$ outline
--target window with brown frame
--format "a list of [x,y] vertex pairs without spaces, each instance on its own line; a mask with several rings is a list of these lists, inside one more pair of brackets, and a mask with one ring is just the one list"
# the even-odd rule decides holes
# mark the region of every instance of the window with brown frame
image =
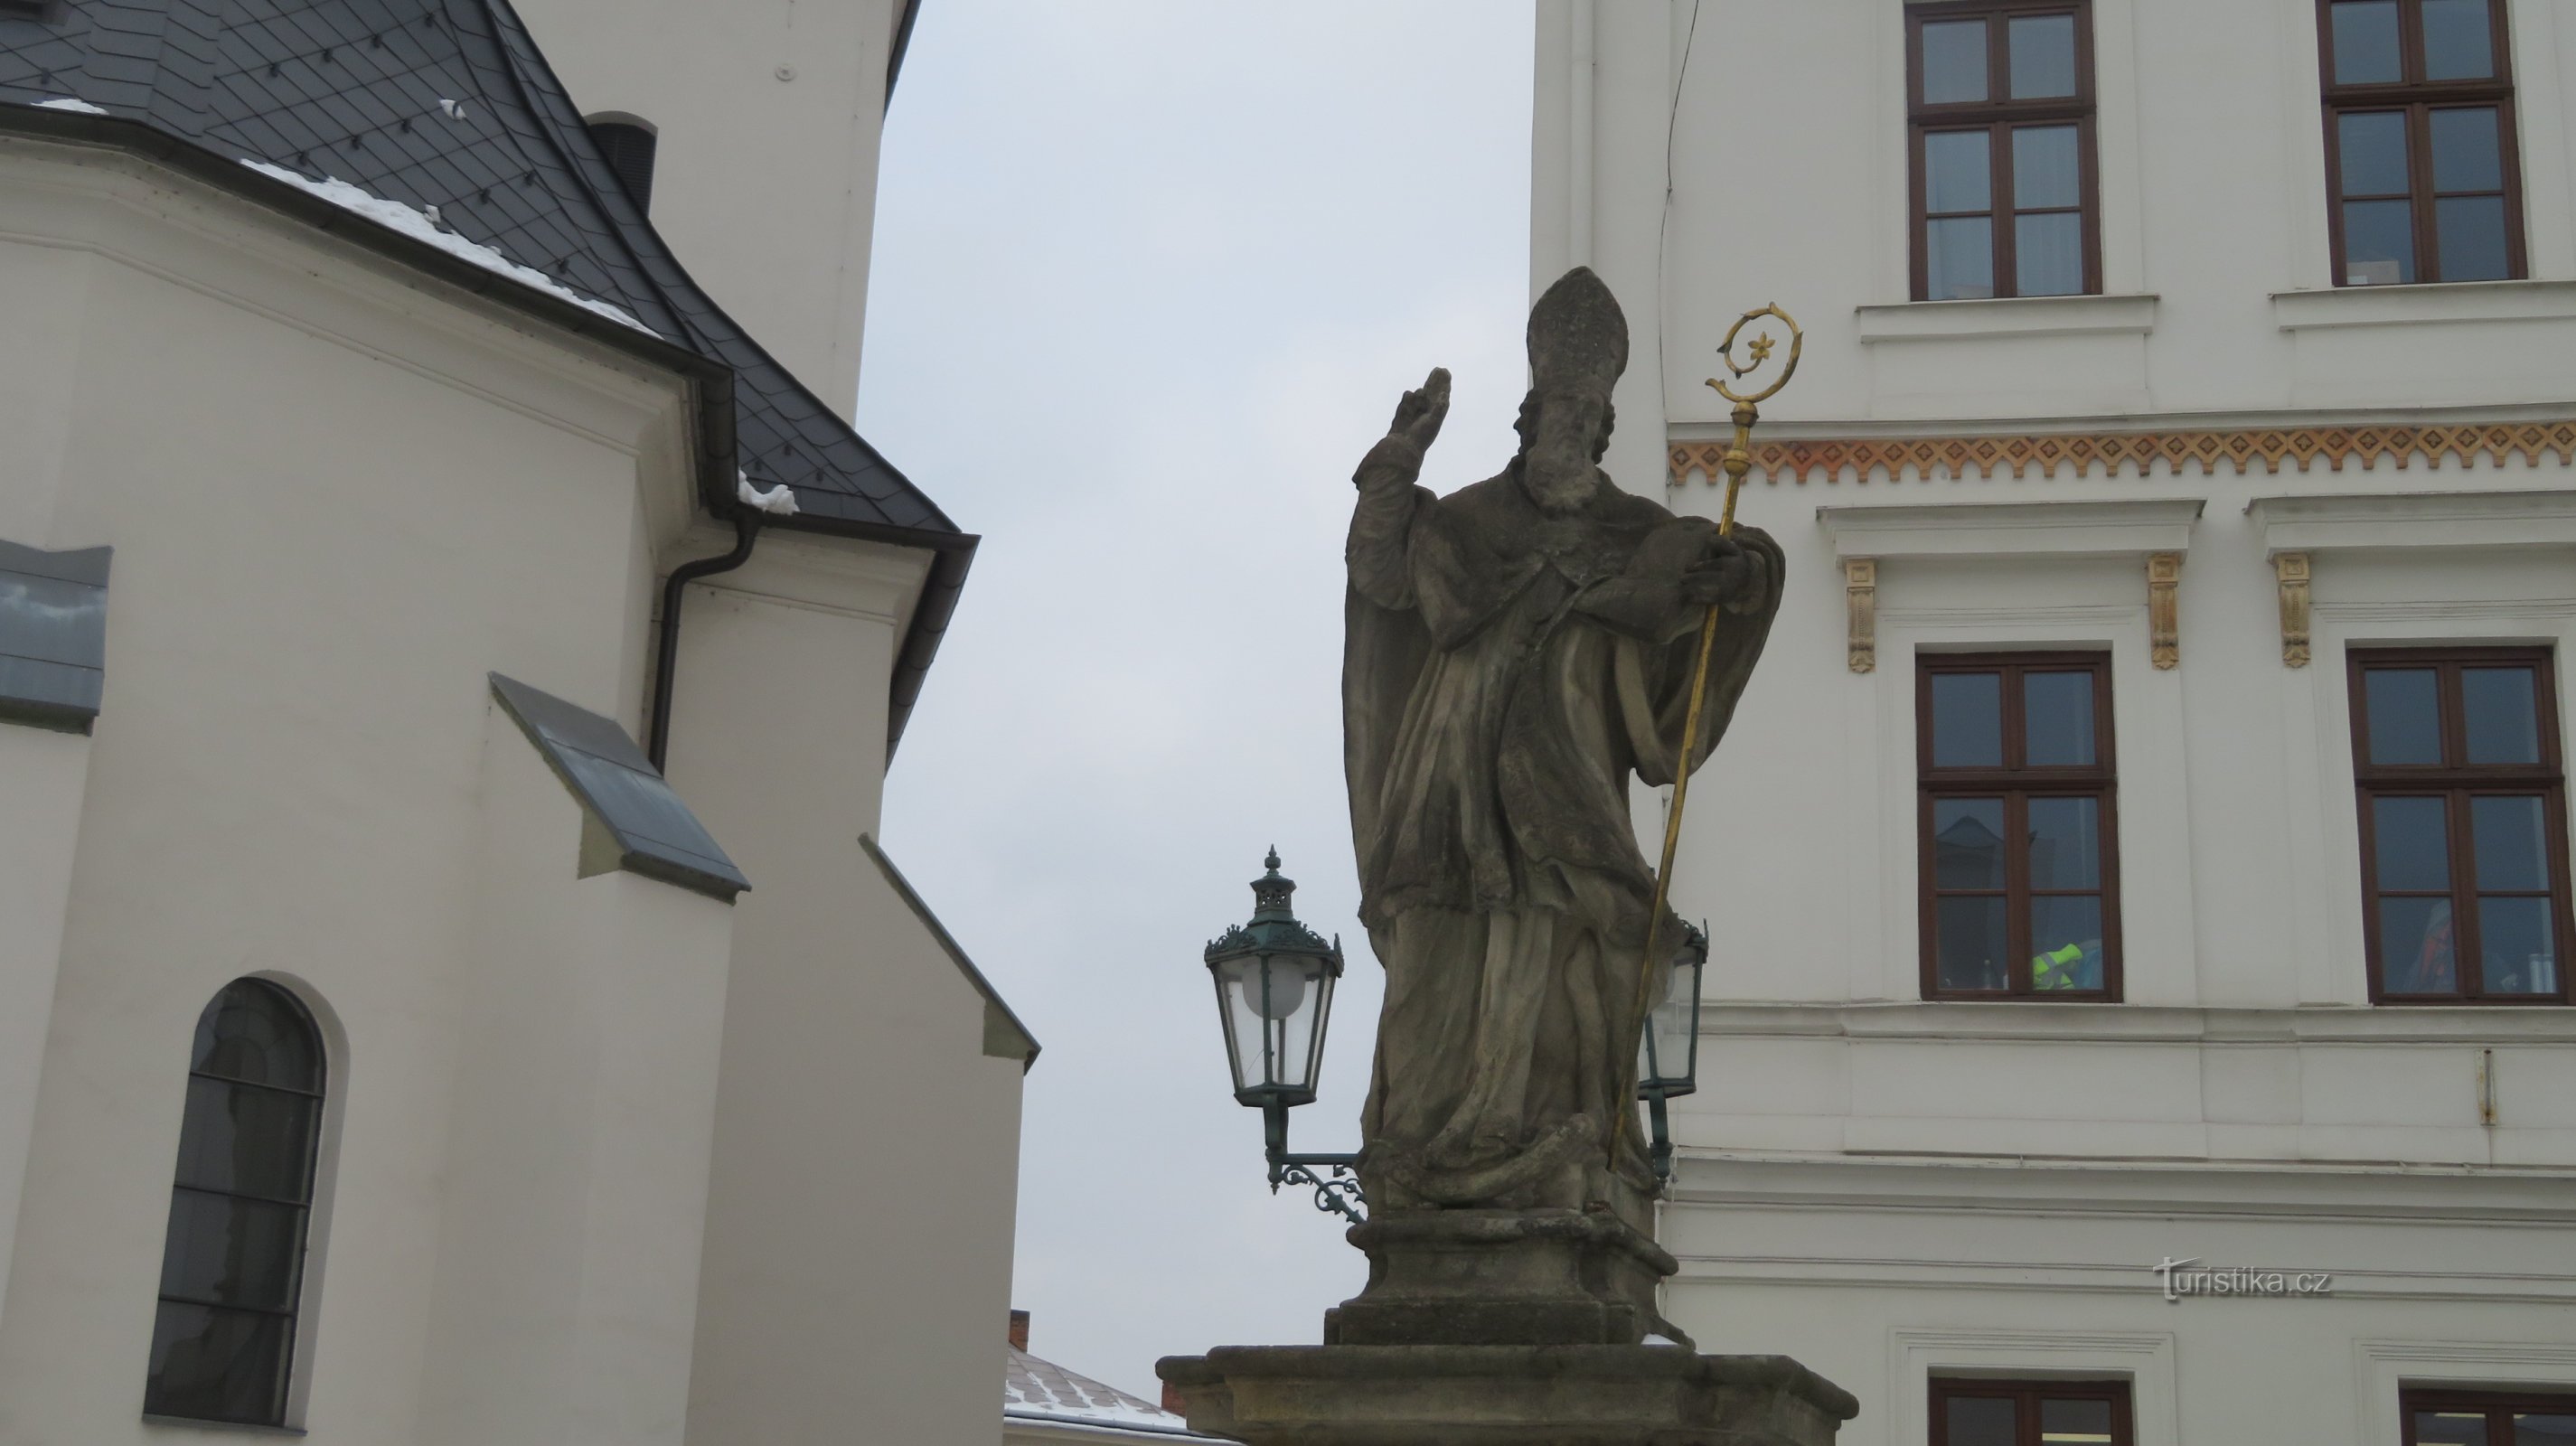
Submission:
[[2101,290],[2089,0],[1966,0],[1907,6],[1914,299],[1929,301],[2096,293]]
[[2402,1390],[2403,1446],[2576,1446],[2576,1393],[2476,1392],[2440,1390]]
[[1919,655],[1917,703],[1923,996],[1927,998],[2021,998],[2116,1001],[2121,991],[2114,771],[2108,655],[2093,653],[2012,653],[1996,655]]
[[1930,1382],[1930,1446],[2134,1446],[2130,1389],[2127,1381],[2017,1381],[1935,1377]]
[[2512,279],[2526,275],[2506,0],[2319,0],[2325,125],[2336,285],[2350,286]]
[[2367,945],[2373,1002],[2566,1003],[2569,990],[2560,963],[2569,948],[2568,830],[2551,657],[2546,649],[2353,650],[2350,671]]

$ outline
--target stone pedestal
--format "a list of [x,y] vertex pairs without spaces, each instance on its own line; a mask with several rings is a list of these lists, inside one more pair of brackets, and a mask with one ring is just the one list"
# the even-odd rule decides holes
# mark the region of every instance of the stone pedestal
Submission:
[[1327,1314],[1323,1346],[1219,1348],[1202,1357],[1166,1358],[1157,1373],[1179,1391],[1192,1429],[1261,1446],[1827,1446],[1858,1407],[1848,1394],[1786,1357],[1701,1355],[1655,1310],[1655,1288],[1678,1268],[1666,1251],[1607,1211],[1387,1211],[1348,1233],[1371,1262],[1363,1293]]
[[1841,1422],[1857,1413],[1853,1397],[1790,1359],[1770,1356],[1702,1356],[1676,1346],[1360,1346],[1219,1348],[1202,1357],[1165,1358],[1157,1373],[1180,1392],[1191,1429],[1260,1446],[1831,1446]]
[[1326,1345],[1636,1345],[1652,1334],[1686,1347],[1690,1340],[1655,1311],[1655,1287],[1678,1268],[1676,1262],[1649,1238],[1607,1212],[1561,1211],[1444,1210],[1387,1212],[1349,1230],[1347,1238],[1370,1258],[1370,1280],[1362,1294],[1326,1315]]

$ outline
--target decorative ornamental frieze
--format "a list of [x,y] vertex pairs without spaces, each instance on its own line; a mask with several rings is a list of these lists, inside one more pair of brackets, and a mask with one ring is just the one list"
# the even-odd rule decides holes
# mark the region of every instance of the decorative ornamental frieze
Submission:
[[[2576,420],[2417,426],[2379,425],[2298,428],[1764,441],[1751,447],[1753,467],[1769,481],[1836,481],[1847,466],[1865,483],[1878,468],[1899,480],[1910,471],[1922,480],[1971,474],[2049,477],[2061,469],[2115,471],[2128,464],[2145,473],[2161,463],[2170,474],[2193,468],[2208,476],[2225,466],[2239,473],[2277,473],[2286,461],[2305,472],[2321,461],[2336,472],[2355,460],[2366,470],[2391,461],[2400,469],[2456,458],[2464,467],[2483,457],[2500,464],[2515,456],[2536,467],[2546,455],[2565,465],[2576,464]],[[1725,442],[1678,442],[1669,449],[1672,481],[1680,486],[1694,469],[1711,478],[1720,476]]]

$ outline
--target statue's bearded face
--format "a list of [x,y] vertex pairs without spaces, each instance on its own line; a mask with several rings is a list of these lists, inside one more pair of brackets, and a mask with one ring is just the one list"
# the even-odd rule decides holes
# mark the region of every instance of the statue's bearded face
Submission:
[[1602,398],[1579,392],[1546,392],[1535,396],[1535,416],[1528,419],[1521,476],[1533,499],[1546,511],[1561,512],[1577,509],[1595,494],[1594,468],[1605,447],[1608,428],[1608,403]]

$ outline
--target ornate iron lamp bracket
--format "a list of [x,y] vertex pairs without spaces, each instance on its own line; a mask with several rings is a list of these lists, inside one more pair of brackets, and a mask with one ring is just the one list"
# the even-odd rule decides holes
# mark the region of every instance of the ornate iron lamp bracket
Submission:
[[[1290,1154],[1287,1149],[1288,1107],[1274,1103],[1263,1107],[1270,1188],[1275,1195],[1284,1184],[1312,1189],[1317,1210],[1339,1214],[1356,1224],[1366,1221],[1366,1203],[1356,1174],[1356,1154]],[[1318,1176],[1319,1167],[1328,1173]]]

